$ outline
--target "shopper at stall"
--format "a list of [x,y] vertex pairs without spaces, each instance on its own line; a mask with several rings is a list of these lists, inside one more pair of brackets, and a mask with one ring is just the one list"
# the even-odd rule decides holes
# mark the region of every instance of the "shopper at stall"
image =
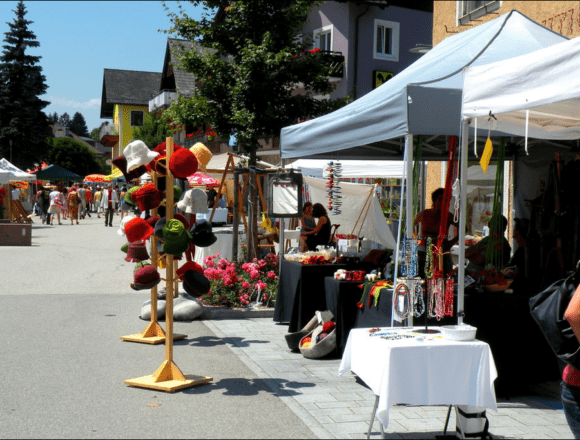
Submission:
[[[427,238],[431,238],[434,246],[438,241],[441,222],[443,197],[445,192],[444,188],[439,188],[431,193],[432,207],[418,213],[414,220],[414,237],[418,239],[418,263],[420,276],[424,278],[424,269],[426,258],[426,242]],[[457,234],[453,239],[449,240],[446,236],[443,242],[444,262],[444,272],[447,273],[452,269],[452,259],[449,253],[451,247],[459,241]],[[445,230],[448,231],[450,226],[459,226],[453,220],[453,216],[449,215],[447,218],[447,226]]]
[[[468,249],[465,250],[465,258],[470,261],[466,269],[467,273],[473,278],[475,279],[479,278],[479,274],[485,267],[487,263],[486,258],[486,252],[492,236],[485,237],[476,244]],[[511,247],[505,236],[508,223],[507,219],[502,214],[501,219],[500,233],[502,234],[502,243],[499,245],[502,252],[502,260],[504,263],[509,260],[511,252]],[[488,224],[489,228],[494,223],[495,219],[492,217]]]
[[63,204],[62,209],[62,220],[66,220],[68,216],[68,189],[64,186],[61,191]]
[[510,287],[515,291],[522,290],[526,287],[526,242],[529,225],[529,220],[521,218],[516,218],[514,221],[513,238],[517,243],[518,247],[514,254],[505,265],[504,269],[502,271],[507,278],[514,280]]
[[305,233],[301,233],[301,248],[303,243],[308,250],[316,250],[316,247],[320,245],[324,246],[329,244],[331,232],[331,224],[326,210],[322,204],[317,203],[312,206],[312,216],[318,220],[314,229]]
[[62,194],[58,190],[57,186],[53,186],[50,195],[49,193],[50,205],[48,211],[50,215],[50,225],[53,225],[54,219],[54,214],[58,215],[57,216],[58,224],[62,224],[61,221],[61,214],[63,202],[62,199]]
[[67,199],[69,215],[71,221],[71,225],[73,225],[73,222],[76,221],[76,224],[79,224],[78,217],[79,219],[79,204],[80,200],[77,192],[75,187],[73,186],[68,193]]
[[[580,439],[580,371],[567,364],[562,373],[561,394],[561,398],[566,419],[575,439]],[[577,339],[580,343],[580,288],[577,288],[565,312],[564,317],[569,323]]]
[[213,208],[214,202],[217,195],[217,194],[216,190],[212,187],[211,186],[207,192],[207,198],[208,208]]
[[[300,229],[301,234],[315,230],[316,225],[315,221],[312,215],[313,205],[311,202],[305,202],[303,206],[303,214],[301,220],[301,231]],[[300,251],[304,253],[307,249],[306,246],[306,242],[301,240],[300,247]]]

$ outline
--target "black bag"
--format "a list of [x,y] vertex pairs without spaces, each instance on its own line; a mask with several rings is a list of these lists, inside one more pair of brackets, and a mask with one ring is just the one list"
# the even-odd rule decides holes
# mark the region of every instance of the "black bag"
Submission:
[[580,345],[569,323],[564,318],[565,311],[580,282],[580,269],[577,269],[572,275],[565,279],[557,281],[540,293],[529,300],[531,315],[539,326],[547,340],[550,346],[558,358],[578,370],[580,370]]

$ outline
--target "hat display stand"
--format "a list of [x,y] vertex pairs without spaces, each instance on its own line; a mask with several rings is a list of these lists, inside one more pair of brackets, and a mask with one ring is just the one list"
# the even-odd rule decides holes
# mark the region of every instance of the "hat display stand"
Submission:
[[[166,326],[165,349],[165,359],[153,374],[123,381],[126,385],[130,386],[157,390],[167,392],[173,392],[212,381],[213,377],[187,374],[185,376],[173,360],[173,300],[175,273],[174,259],[173,255],[166,254],[167,261],[166,272]],[[173,190],[173,175],[167,172],[166,181],[166,188],[168,188],[166,195],[166,217],[168,221],[172,219],[175,206]],[[173,138],[168,137],[166,143],[166,148],[167,158],[170,159],[173,149]],[[153,304],[153,294],[152,296],[152,306]]]
[[[140,333],[125,336],[121,336],[120,339],[127,342],[131,342],[144,343],[154,345],[164,343],[166,339],[166,334],[158,322],[158,286],[156,285],[151,290],[151,313],[149,325]],[[154,267],[158,267],[158,243],[155,238],[151,238],[151,263]],[[158,176],[156,172],[152,172],[152,180],[156,188],[158,185]],[[185,334],[173,334],[173,340],[178,340],[183,339],[188,336]],[[154,216],[158,215],[158,207],[152,210]]]

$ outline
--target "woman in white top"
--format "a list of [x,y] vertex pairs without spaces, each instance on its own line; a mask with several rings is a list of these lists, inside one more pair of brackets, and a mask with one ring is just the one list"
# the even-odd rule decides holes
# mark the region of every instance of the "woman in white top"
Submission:
[[57,187],[53,186],[50,195],[49,193],[50,205],[48,210],[48,214],[50,214],[50,224],[53,225],[54,218],[53,214],[57,213],[58,225],[62,224],[60,214],[62,210],[63,202],[63,197],[61,192],[59,192]]

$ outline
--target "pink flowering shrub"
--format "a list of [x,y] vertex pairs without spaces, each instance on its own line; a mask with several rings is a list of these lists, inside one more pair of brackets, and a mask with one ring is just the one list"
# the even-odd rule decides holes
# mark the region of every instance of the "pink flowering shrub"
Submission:
[[211,283],[211,292],[201,297],[203,304],[230,307],[245,307],[256,300],[260,291],[261,295],[260,301],[267,306],[276,298],[278,288],[278,257],[274,254],[269,254],[261,260],[254,259],[251,263],[230,262],[222,258],[218,254],[204,258],[204,273]]

